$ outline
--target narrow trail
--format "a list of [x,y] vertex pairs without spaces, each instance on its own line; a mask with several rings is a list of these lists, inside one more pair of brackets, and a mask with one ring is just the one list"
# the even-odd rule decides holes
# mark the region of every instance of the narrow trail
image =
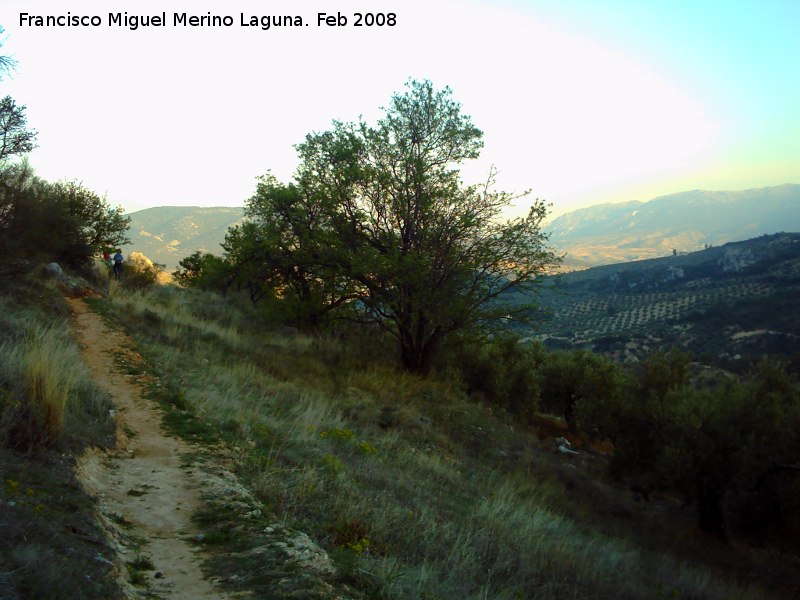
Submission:
[[[114,355],[123,352],[130,341],[124,333],[109,330],[98,315],[90,311],[82,299],[67,299],[75,317],[75,325],[82,348],[82,355],[99,387],[108,392],[113,400],[118,439],[116,448],[109,452],[88,451],[79,461],[78,476],[88,491],[96,498],[101,518],[116,545],[121,561],[129,563],[140,555],[150,557],[154,568],[142,572],[149,586],[149,591],[126,583],[126,592],[135,598],[141,595],[180,599],[224,599],[233,597],[222,592],[204,577],[201,569],[202,557],[190,541],[201,533],[192,523],[191,516],[202,502],[199,480],[193,470],[182,465],[181,456],[194,450],[189,445],[164,433],[160,426],[161,418],[155,403],[143,397],[143,388],[120,371],[114,363]],[[123,566],[119,579],[128,579]],[[131,540],[135,540],[140,547],[131,547]]]

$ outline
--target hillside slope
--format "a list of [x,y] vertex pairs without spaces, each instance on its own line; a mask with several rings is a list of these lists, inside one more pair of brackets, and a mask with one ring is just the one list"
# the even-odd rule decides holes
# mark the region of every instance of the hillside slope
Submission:
[[222,250],[220,246],[229,228],[241,223],[244,217],[244,209],[240,207],[185,207],[166,206],[150,208],[130,213],[131,221],[129,235],[132,243],[124,248],[126,255],[133,251],[141,252],[155,263],[165,264],[169,272],[176,269],[180,260],[197,251],[221,254]]
[[544,290],[542,304],[551,310],[550,318],[536,326],[537,336],[553,347],[584,347],[620,354],[619,358],[640,358],[644,351],[675,344],[697,353],[710,352],[725,359],[751,355],[800,353],[800,307],[796,300],[800,295],[800,233],[788,233],[766,236],[675,256],[598,267],[562,275]]
[[[300,334],[283,335],[227,300],[194,289],[154,288],[143,294],[115,295],[109,308],[135,339],[143,360],[140,369],[159,380],[153,392],[163,398],[169,417],[186,429],[226,443],[232,470],[263,504],[259,512],[231,501],[201,515],[212,557],[208,571],[229,573],[220,583],[225,590],[267,598],[543,598],[650,599],[658,596],[750,600],[796,596],[796,578],[778,558],[767,561],[695,532],[692,512],[663,497],[644,505],[605,477],[607,457],[590,450],[564,452],[554,439],[567,431],[556,418],[540,420],[547,425],[538,431],[513,420],[498,406],[469,395],[451,376],[421,378],[396,370],[390,342],[380,332],[310,339]],[[263,540],[279,522],[293,526],[319,545],[331,559],[330,584],[347,584],[350,593],[303,594],[274,587],[305,585],[305,570],[287,567]]]
[[707,245],[716,245],[784,231],[800,231],[800,185],[787,184],[779,186],[738,191],[717,192],[697,190],[664,196],[645,202],[633,202],[597,205],[568,213],[557,218],[550,224],[551,242],[555,247],[567,252],[567,264],[574,266],[593,266],[669,255],[673,249],[684,252],[703,249]]

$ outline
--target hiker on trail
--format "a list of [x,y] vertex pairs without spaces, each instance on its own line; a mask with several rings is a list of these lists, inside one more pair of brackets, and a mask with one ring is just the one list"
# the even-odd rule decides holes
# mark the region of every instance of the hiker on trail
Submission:
[[112,258],[109,251],[107,250],[103,252],[103,254],[102,259],[108,270],[109,276],[112,272],[112,267],[113,263]]
[[119,248],[113,258],[113,270],[115,279],[119,280],[121,276],[123,265],[123,256],[120,249]]

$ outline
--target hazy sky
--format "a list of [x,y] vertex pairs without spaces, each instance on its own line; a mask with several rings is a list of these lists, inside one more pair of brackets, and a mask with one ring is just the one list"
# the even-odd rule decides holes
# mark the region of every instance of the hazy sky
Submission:
[[[255,178],[269,170],[287,181],[297,165],[294,147],[308,132],[326,130],[333,120],[373,119],[409,78],[430,79],[438,88],[448,85],[486,137],[482,160],[464,171],[467,180],[481,180],[492,163],[499,168],[501,188],[511,191],[527,190],[554,203],[554,215],[597,202],[641,200],[694,188],[730,190],[800,182],[800,1],[796,0],[521,0],[460,2],[439,0],[246,1],[0,0],[0,24],[6,29],[3,52],[19,61],[15,75],[0,82],[0,91],[27,105],[29,124],[39,131],[39,148],[30,155],[33,166],[46,179],[74,178],[129,211],[160,205],[241,205],[255,190]],[[21,27],[19,14],[97,16],[103,21],[98,27]],[[108,12],[158,16],[166,10],[167,26],[132,29],[108,23]],[[232,16],[231,27],[187,27],[173,24],[173,13],[205,15]],[[241,27],[241,13],[249,23],[251,16],[300,15],[308,27]],[[396,13],[396,26],[353,27],[355,12]],[[317,12],[346,16],[347,27],[318,27]]]

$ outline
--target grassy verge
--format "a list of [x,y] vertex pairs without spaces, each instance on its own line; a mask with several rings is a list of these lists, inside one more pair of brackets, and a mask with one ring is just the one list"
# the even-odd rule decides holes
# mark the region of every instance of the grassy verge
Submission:
[[102,446],[113,440],[113,423],[108,415],[109,399],[91,383],[69,329],[69,312],[57,290],[34,279],[26,279],[9,283],[0,295],[0,467],[0,598],[119,598],[121,594],[115,583],[112,563],[113,553],[94,521],[94,504],[75,479],[73,473],[75,458],[88,444]]
[[[413,598],[769,598],[758,586],[747,558],[706,539],[694,539],[674,520],[665,528],[664,521],[681,513],[665,503],[658,514],[649,518],[627,495],[595,477],[588,457],[568,463],[545,451],[531,433],[520,429],[503,414],[467,399],[457,383],[444,378],[417,379],[369,357],[385,355],[382,340],[323,340],[273,334],[222,300],[190,290],[158,288],[143,294],[119,294],[107,310],[134,336],[153,379],[151,390],[167,407],[167,426],[192,439],[224,443],[228,464],[248,489],[197,516],[207,533],[201,541],[214,555],[209,568],[231,589],[275,594],[280,581],[305,597],[330,597],[332,589],[344,589],[356,597]],[[333,570],[319,557],[320,577],[306,586],[301,563],[286,558],[313,552],[302,534],[326,550]]]

